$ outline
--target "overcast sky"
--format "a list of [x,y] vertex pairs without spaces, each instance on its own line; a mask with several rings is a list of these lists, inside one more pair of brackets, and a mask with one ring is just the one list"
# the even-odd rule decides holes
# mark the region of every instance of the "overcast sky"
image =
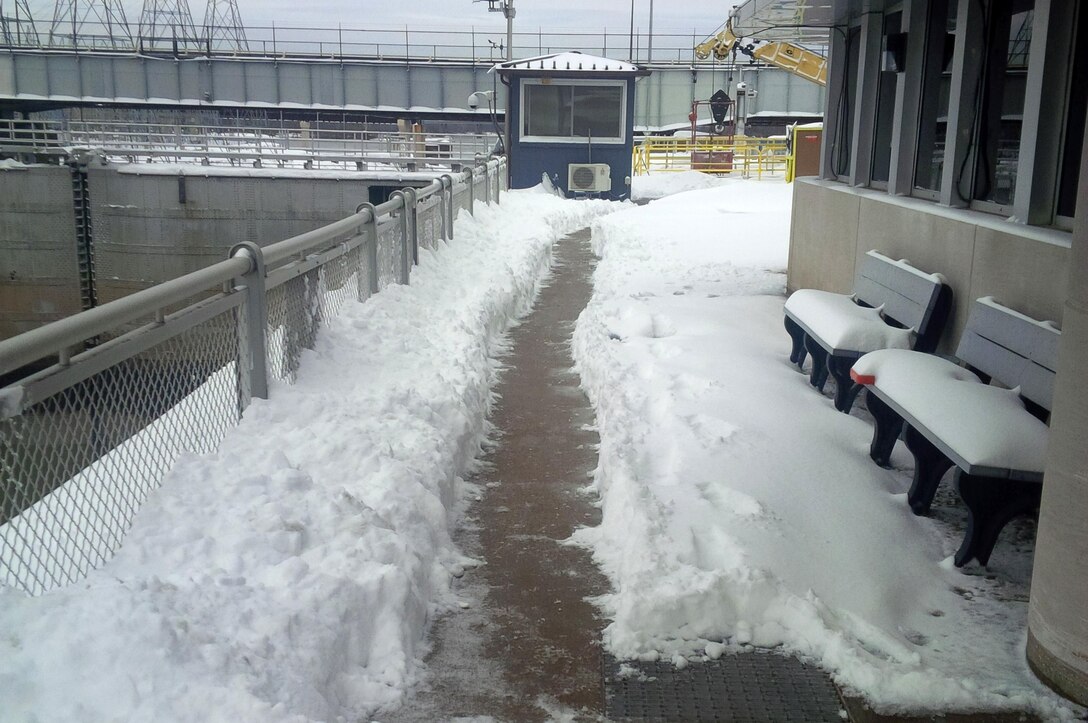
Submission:
[[[283,0],[237,0],[246,24],[267,24],[274,20],[278,24],[302,25],[306,24],[377,28],[410,26],[422,29],[447,29],[470,28],[505,30],[505,23],[501,13],[488,13],[487,3],[468,0],[320,0],[313,2]],[[516,9],[515,30],[534,32],[538,29],[576,29],[599,32],[606,28],[611,32],[626,33],[629,29],[631,14],[631,0],[514,0]],[[740,0],[713,0],[701,4],[672,0],[657,0],[654,4],[654,32],[710,33],[723,23],[729,11]],[[635,0],[635,25],[645,31],[649,23],[649,0]],[[193,16],[202,15],[203,3],[199,0],[189,0]]]

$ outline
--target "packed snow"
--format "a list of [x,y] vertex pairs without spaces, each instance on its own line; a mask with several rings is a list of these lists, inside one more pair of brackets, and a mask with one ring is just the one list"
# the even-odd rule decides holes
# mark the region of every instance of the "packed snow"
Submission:
[[1049,427],[1028,411],[1017,390],[982,384],[974,374],[950,361],[930,355],[899,349],[882,349],[865,355],[857,361],[851,373],[864,381],[868,378],[884,399],[944,443],[963,460],[974,466],[1042,473],[1044,469]]
[[884,321],[883,308],[863,307],[853,302],[850,296],[814,289],[799,289],[787,299],[784,308],[813,335],[827,343],[831,349],[864,352],[887,348],[910,349],[913,339],[913,330],[894,327]]
[[1081,713],[1034,678],[1025,661],[1026,613],[1032,549],[1030,533],[1000,542],[988,569],[955,569],[950,560],[963,534],[964,519],[950,492],[932,518],[914,517],[906,503],[912,462],[901,445],[893,456],[894,471],[876,467],[867,455],[872,423],[864,409],[841,415],[788,360],[790,341],[782,325],[792,189],[780,181],[715,180],[701,190],[686,190],[704,182],[680,174],[635,184],[634,196],[665,198],[594,221],[593,245],[601,259],[594,276],[595,295],[577,323],[574,340],[575,363],[597,412],[602,449],[593,484],[602,501],[603,523],[577,532],[574,540],[589,547],[614,587],[598,601],[609,620],[604,644],[622,659],[701,660],[752,646],[790,651],[827,669],[848,694],[862,694],[881,712],[1028,710],[1048,720]]
[[477,206],[477,217],[459,216],[454,241],[433,252],[423,249],[410,286],[392,286],[362,304],[348,304],[320,335],[314,351],[305,353],[295,385],[274,385],[268,401],[256,400],[214,454],[183,456],[143,508],[115,558],[83,581],[30,599],[15,589],[0,587],[0,719],[16,721],[140,720],[157,721],[296,721],[359,720],[397,703],[421,674],[427,622],[441,610],[457,608],[448,580],[472,563],[454,549],[449,534],[464,488],[460,476],[470,469],[488,430],[485,420],[506,328],[528,309],[548,268],[553,241],[617,206],[603,201],[573,203],[542,192],[511,192],[496,206]]
[[549,265],[551,244],[565,233],[591,224],[598,264],[594,295],[573,332],[576,366],[599,417],[600,461],[592,482],[603,507],[603,524],[578,531],[572,541],[590,548],[613,586],[598,602],[608,618],[604,644],[621,658],[687,663],[754,646],[783,649],[824,667],[849,693],[864,694],[880,711],[1030,710],[1049,720],[1083,714],[1034,679],[1023,659],[1031,541],[1000,542],[989,571],[951,566],[964,521],[953,516],[914,517],[905,503],[910,457],[898,448],[890,471],[876,467],[866,455],[872,427],[863,410],[843,416],[788,361],[790,341],[782,326],[792,188],[779,180],[759,182],[684,174],[634,179],[633,197],[650,205],[561,200],[541,191],[504,193],[501,204],[458,218],[455,241],[422,253],[410,286],[393,286],[362,304],[348,304],[304,357],[295,385],[275,385],[268,401],[256,400],[214,454],[184,456],[138,514],[119,554],[84,581],[34,598],[0,587],[0,718],[19,720],[293,721],[362,720],[394,708],[423,673],[428,621],[458,607],[448,581],[472,565],[450,542],[466,488],[463,481],[489,432],[486,420],[506,328],[529,308]]

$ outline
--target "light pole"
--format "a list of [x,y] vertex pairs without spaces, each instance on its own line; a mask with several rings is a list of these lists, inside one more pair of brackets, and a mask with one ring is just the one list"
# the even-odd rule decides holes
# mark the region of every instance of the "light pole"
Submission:
[[514,0],[487,0],[489,12],[502,12],[507,22],[506,45],[506,60],[512,60],[513,56],[512,52],[513,34],[513,20],[516,14],[514,6]]
[[647,66],[652,65],[653,26],[654,10],[653,0],[650,0],[649,5],[649,19],[648,42]]

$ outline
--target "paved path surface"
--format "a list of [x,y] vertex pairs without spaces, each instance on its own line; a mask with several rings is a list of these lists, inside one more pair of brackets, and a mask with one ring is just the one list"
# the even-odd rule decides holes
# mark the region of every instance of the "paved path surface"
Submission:
[[590,298],[593,258],[588,247],[589,231],[585,230],[566,237],[557,244],[555,271],[532,312],[511,334],[512,349],[505,361],[509,367],[497,390],[501,398],[490,420],[499,431],[495,448],[486,456],[487,469],[473,480],[481,486],[480,500],[471,506],[457,540],[466,554],[487,562],[458,580],[457,592],[471,607],[437,621],[433,634],[434,650],[427,662],[434,678],[402,711],[382,721],[431,721],[485,715],[508,721],[543,721],[574,714],[581,719],[598,719],[604,712],[600,632],[604,624],[586,598],[606,591],[607,582],[583,550],[561,544],[578,526],[598,524],[599,513],[585,489],[597,459],[593,412],[573,372],[569,344],[575,320]]

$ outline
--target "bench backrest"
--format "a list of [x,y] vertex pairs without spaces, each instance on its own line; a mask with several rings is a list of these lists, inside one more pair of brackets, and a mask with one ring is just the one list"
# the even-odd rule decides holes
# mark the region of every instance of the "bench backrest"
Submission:
[[1051,410],[1058,355],[1060,330],[1050,323],[1035,320],[998,303],[991,297],[983,297],[974,302],[956,353],[960,360],[1009,387],[1020,387],[1021,395],[1047,410]]
[[854,297],[872,307],[884,306],[884,317],[892,319],[906,328],[912,328],[921,336],[929,336],[930,326],[933,322],[943,327],[951,302],[951,291],[939,276],[923,272],[904,261],[896,261],[874,250],[867,253],[855,280]]

